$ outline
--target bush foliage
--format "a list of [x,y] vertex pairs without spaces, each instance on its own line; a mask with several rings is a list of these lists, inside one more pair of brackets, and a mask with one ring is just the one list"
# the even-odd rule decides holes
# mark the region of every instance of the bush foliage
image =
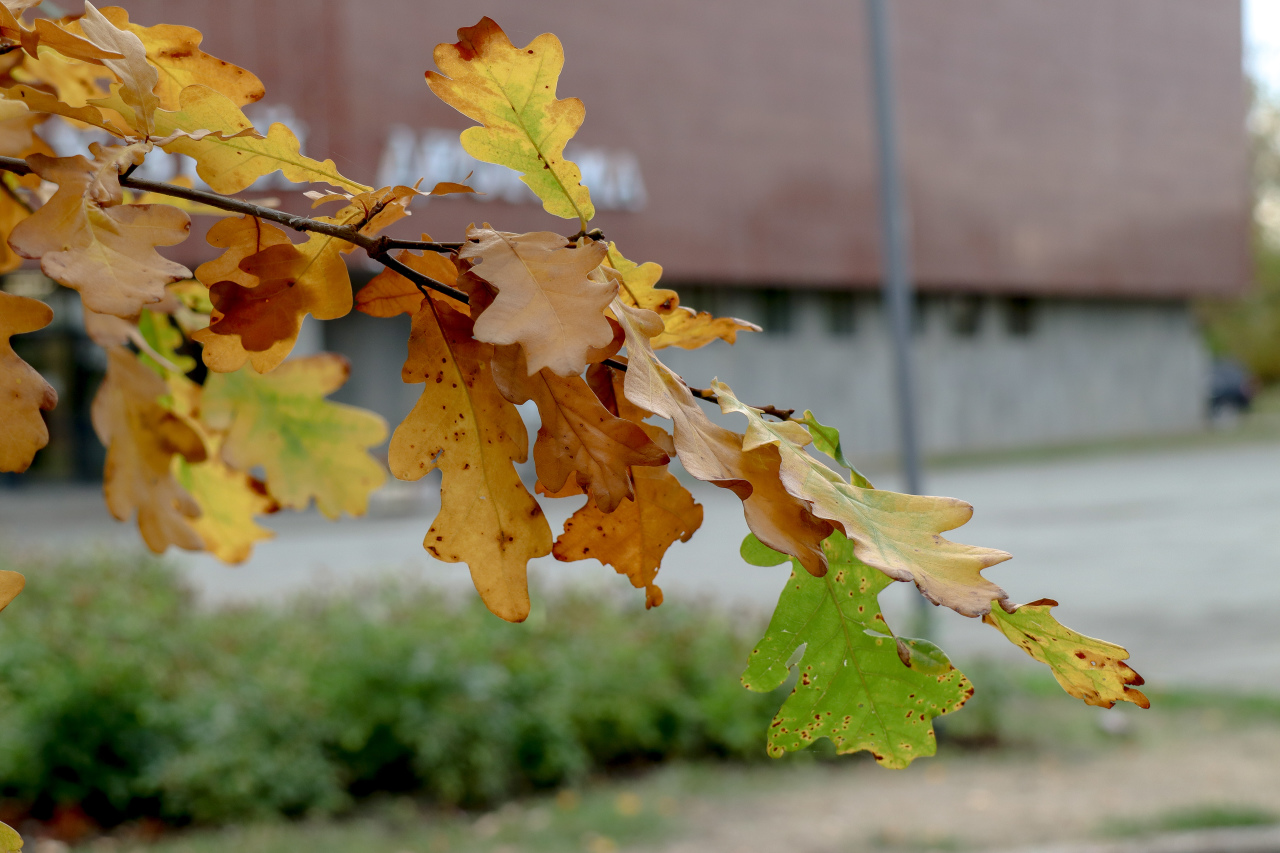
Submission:
[[300,599],[282,607],[199,608],[173,568],[161,562],[100,558],[22,567],[29,577],[27,590],[0,621],[0,791],[16,809],[40,817],[73,803],[104,825],[143,815],[198,822],[340,811],[366,795],[387,791],[422,792],[442,803],[476,807],[527,790],[572,784],[601,769],[671,758],[764,758],[763,731],[779,698],[744,694],[735,677],[751,645],[730,618],[669,607],[635,620],[611,602],[571,596],[549,604],[547,618],[517,627],[494,619],[479,603],[457,607],[426,586],[390,583],[347,597]]

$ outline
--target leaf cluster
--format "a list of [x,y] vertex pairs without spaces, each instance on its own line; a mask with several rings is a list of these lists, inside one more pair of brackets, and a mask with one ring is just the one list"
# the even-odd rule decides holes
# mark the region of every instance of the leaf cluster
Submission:
[[[874,597],[890,581],[912,582],[930,602],[988,622],[1055,671],[1068,691],[1093,704],[1144,701],[1122,651],[1059,627],[1042,602],[1019,609],[981,572],[1010,555],[942,537],[967,522],[973,508],[961,500],[879,491],[845,462],[837,431],[813,417],[740,402],[726,383],[692,388],[657,356],[664,347],[699,348],[759,327],[686,308],[653,262],[635,263],[589,225],[595,212],[580,171],[563,153],[586,116],[581,101],[556,96],[564,50],[549,33],[520,49],[487,17],[437,48],[426,81],[433,92],[479,125],[462,132],[462,146],[475,158],[515,169],[551,214],[574,222],[577,233],[513,233],[473,223],[456,243],[395,240],[383,234],[422,195],[469,191],[461,185],[370,188],[301,153],[296,136],[279,123],[261,133],[240,109],[265,94],[257,77],[204,53],[194,29],[132,24],[121,8],[98,10],[87,1],[83,16],[0,29],[13,46],[4,75],[0,168],[8,171],[0,205],[12,265],[37,258],[45,275],[80,294],[90,334],[108,350],[108,376],[93,407],[94,425],[106,446],[106,504],[119,520],[135,517],[148,547],[204,549],[229,562],[242,561],[268,532],[254,518],[278,509],[316,507],[327,516],[362,513],[385,472],[369,452],[388,436],[380,417],[325,400],[349,375],[345,361],[331,354],[289,359],[304,321],[340,318],[355,308],[375,317],[413,315],[402,381],[423,386],[419,401],[389,437],[388,468],[401,481],[441,471],[441,509],[424,536],[424,549],[441,561],[466,564],[484,605],[503,619],[519,623],[531,613],[526,566],[531,558],[598,559],[628,578],[652,608],[664,600],[657,579],[665,552],[698,530],[703,512],[670,465],[739,497],[755,542],[794,564],[771,629],[746,677],[751,686],[781,683],[796,645],[807,643],[800,685],[775,722],[774,753],[830,736],[842,750],[868,749],[893,767],[933,750],[927,720],[962,705],[969,688],[935,648],[895,637],[879,616]],[[50,389],[6,348],[0,351],[0,387],[12,388],[16,407],[4,419],[7,470],[22,470],[47,439],[38,413],[54,403]],[[330,186],[305,194],[331,215],[288,215],[228,197],[277,169],[289,180]],[[213,193],[135,180],[130,174],[156,148],[190,157]],[[191,211],[229,214],[208,230],[207,242],[221,253],[190,272],[158,252],[187,238]],[[114,140],[74,156],[53,156],[34,129],[47,120],[98,127]],[[47,308],[19,296],[0,303],[3,340],[48,323]],[[357,247],[387,268],[353,298],[345,256]],[[531,450],[538,480],[531,490],[518,474],[531,444],[516,406],[533,401],[541,421]],[[543,514],[545,500],[583,500],[558,537]],[[711,420],[704,400],[747,422],[740,433]],[[197,348],[209,375],[199,382],[185,353]]]

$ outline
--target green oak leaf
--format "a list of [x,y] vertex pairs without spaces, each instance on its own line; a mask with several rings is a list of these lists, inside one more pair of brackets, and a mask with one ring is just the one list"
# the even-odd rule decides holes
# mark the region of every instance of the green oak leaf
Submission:
[[813,446],[821,452],[827,455],[850,472],[850,479],[854,486],[870,489],[874,488],[870,481],[845,459],[842,449],[839,431],[834,427],[824,425],[819,422],[810,410],[805,410],[804,415],[801,421],[808,429],[812,438]]
[[260,375],[247,366],[233,373],[211,373],[206,381],[202,401],[203,419],[212,429],[227,433],[222,450],[223,461],[246,474],[261,465],[270,494],[282,507],[305,509],[313,497],[320,512],[333,519],[344,511],[356,516],[366,512],[369,494],[386,480],[385,468],[366,451],[387,438],[387,425],[377,414],[323,399],[346,381],[350,368],[345,358],[328,352],[312,356],[288,360],[269,374]]
[[[184,373],[188,373],[195,369],[196,361],[192,356],[181,354],[177,350],[183,345],[184,337],[181,331],[171,323],[167,315],[144,309],[139,316],[138,327],[140,334],[155,351]],[[140,354],[140,361],[163,376],[167,371],[144,352]]]
[[790,559],[786,554],[776,551],[763,543],[753,533],[749,533],[744,539],[740,547],[740,554],[744,561],[751,565],[763,567],[770,567],[782,564]]
[[925,641],[894,638],[881,613],[876,596],[893,581],[855,557],[852,543],[838,530],[822,543],[830,565],[824,578],[812,577],[796,561],[765,635],[753,651],[741,681],[750,691],[767,692],[785,683],[790,671],[788,663],[801,645],[805,650],[796,665],[799,677],[795,687],[773,720],[768,735],[768,753],[775,757],[808,746],[821,737],[830,737],[841,755],[867,749],[883,767],[905,768],[915,757],[933,755],[937,747],[931,719],[960,708],[974,692],[969,682],[936,646]]

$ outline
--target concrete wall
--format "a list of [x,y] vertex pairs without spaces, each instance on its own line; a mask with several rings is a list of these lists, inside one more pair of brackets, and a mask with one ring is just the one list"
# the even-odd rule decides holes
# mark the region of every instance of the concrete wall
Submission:
[[[1203,425],[1210,363],[1187,303],[1180,301],[1021,300],[950,296],[920,298],[915,348],[923,446],[928,452],[953,452],[1055,444],[1195,430]],[[683,289],[686,302],[790,331],[742,335],[734,348],[720,342],[698,351],[662,350],[659,355],[691,384],[706,386],[714,376],[727,381],[745,402],[812,409],[819,419],[841,429],[847,449],[859,459],[892,454],[897,446],[888,341],[877,298],[865,294]],[[422,386],[404,386],[399,379],[408,323],[353,316],[325,325],[325,347],[346,353],[353,363],[352,379],[336,398],[381,412],[394,425],[409,411]],[[724,424],[742,430],[741,418],[729,417]]]

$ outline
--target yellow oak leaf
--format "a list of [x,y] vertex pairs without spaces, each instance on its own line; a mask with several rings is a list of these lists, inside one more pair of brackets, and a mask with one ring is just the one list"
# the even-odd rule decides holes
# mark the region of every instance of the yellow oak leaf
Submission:
[[14,270],[21,265],[22,259],[9,245],[8,238],[16,227],[29,216],[31,212],[23,201],[17,197],[6,182],[0,181],[0,274]]
[[470,227],[459,257],[472,263],[471,273],[492,286],[497,293],[491,305],[476,316],[475,329],[476,339],[497,345],[518,344],[524,349],[530,375],[546,367],[564,377],[582,372],[588,362],[590,349],[608,346],[615,333],[603,312],[617,293],[618,283],[604,276],[599,266],[607,251],[603,244],[589,241],[580,247],[549,231],[520,234],[495,231],[487,226],[480,228]]
[[0,853],[19,853],[24,845],[24,841],[21,835],[15,830],[4,823],[0,823]]
[[759,410],[739,402],[726,384],[716,381],[711,384],[723,411],[744,414],[750,422],[742,445],[745,450],[774,446],[781,455],[781,480],[789,493],[806,502],[818,517],[836,523],[854,544],[854,556],[896,580],[913,582],[931,602],[952,608],[965,616],[978,617],[990,612],[992,600],[1005,600],[1008,594],[980,574],[982,570],[1010,558],[1004,551],[950,542],[940,534],[964,525],[972,516],[972,505],[953,498],[911,495],[855,486],[803,450],[812,440],[810,433],[797,421],[767,422]]
[[443,562],[465,562],[482,600],[495,615],[516,623],[528,617],[527,561],[551,553],[552,533],[540,507],[524,486],[514,464],[526,460],[529,440],[518,410],[501,396],[490,371],[493,347],[472,337],[472,319],[441,301],[426,298],[415,316],[402,378],[405,383],[426,383],[421,398],[393,434],[389,450],[390,471],[400,480],[417,480],[438,467],[442,471],[441,509],[424,538],[424,549]]
[[121,81],[120,97],[134,112],[134,127],[145,137],[153,136],[155,111],[161,106],[155,90],[160,81],[157,69],[148,61],[146,48],[137,35],[117,27],[92,5],[89,0],[85,0],[85,13],[77,22],[86,39],[104,51],[121,54],[119,59],[103,59],[102,63]]
[[4,97],[9,100],[25,104],[32,113],[57,115],[83,124],[100,128],[118,137],[125,137],[125,131],[115,123],[96,106],[90,104],[75,106],[63,102],[55,95],[35,89],[27,85],[15,85],[4,90]]
[[262,465],[268,490],[283,508],[305,509],[314,498],[318,511],[333,519],[344,513],[364,515],[370,494],[385,482],[385,469],[366,451],[384,442],[388,430],[382,418],[371,412],[324,399],[344,384],[351,371],[347,360],[338,354],[324,353],[288,361],[264,376],[246,367],[234,373],[211,374],[206,381],[202,402],[202,418],[209,428],[225,435],[220,457],[231,467],[246,472]]
[[[565,562],[594,558],[628,577],[634,587],[646,590],[646,609],[660,605],[663,600],[662,590],[655,582],[662,558],[674,542],[689,540],[703,522],[703,510],[689,492],[665,466],[632,467],[634,494],[620,503],[612,512],[605,512],[591,499],[566,521],[564,532],[553,545],[553,556]],[[621,388],[622,376],[615,370],[594,364],[588,373],[588,382],[607,410],[641,426],[656,443],[665,444],[671,439],[661,428],[642,423],[649,414],[626,400]]]
[[111,84],[117,82],[115,76],[101,64],[69,59],[51,49],[39,50],[37,57],[26,57],[21,65],[14,69],[12,77],[20,83],[49,86],[53,88],[57,100],[70,107],[81,108],[88,106],[90,100],[109,96]]
[[550,491],[559,491],[571,474],[604,513],[613,512],[624,498],[634,497],[630,466],[666,465],[670,457],[636,424],[618,417],[605,408],[581,376],[562,377],[545,368],[532,375],[527,372],[523,351],[518,346],[496,346],[493,362],[493,377],[500,391],[509,402],[520,404],[534,400],[542,420],[534,447],[534,457],[538,478]]
[[191,495],[201,510],[201,516],[192,522],[192,526],[201,539],[205,550],[225,563],[236,564],[248,559],[256,542],[273,537],[275,533],[256,524],[255,516],[275,511],[277,506],[260,481],[245,473],[229,467],[216,454],[216,447],[205,462],[192,464],[179,456],[173,458],[173,477]]
[[[3,570],[0,574],[0,611],[7,607],[25,587],[25,577],[18,572]],[[4,837],[0,841],[8,841]]]
[[[209,87],[228,97],[235,105],[241,106],[261,100],[265,93],[262,82],[251,72],[210,55],[199,49],[204,35],[190,27],[163,24],[147,27],[129,22],[127,11],[119,7],[106,7],[99,11],[113,26],[136,36],[144,46],[146,58],[158,73],[158,84],[153,88],[161,109],[180,110],[180,93],[186,86],[197,84]],[[77,22],[67,28],[74,32]]]
[[57,403],[57,393],[38,372],[15,353],[10,342],[10,336],[37,331],[51,323],[53,312],[47,305],[36,300],[0,291],[0,408],[0,472],[23,472],[30,466],[36,452],[48,444],[49,436],[41,412],[52,409]]
[[90,410],[94,427],[108,451],[104,471],[104,493],[108,509],[117,520],[126,521],[136,512],[142,538],[151,550],[160,554],[171,544],[189,550],[200,550],[204,543],[191,524],[201,513],[196,501],[174,479],[171,466],[174,455],[181,455],[189,462],[201,462],[207,457],[203,440],[190,424],[159,402],[170,393],[164,380],[123,347],[108,350],[108,370]]
[[746,523],[761,541],[778,551],[793,555],[812,573],[820,577],[826,570],[827,560],[820,544],[833,530],[831,524],[815,516],[807,504],[786,491],[780,479],[780,456],[775,448],[759,447],[744,451],[743,436],[712,423],[681,378],[656,358],[648,340],[662,331],[661,318],[653,312],[628,306],[616,298],[610,307],[625,331],[628,363],[624,385],[626,398],[641,408],[673,421],[675,449],[684,469],[694,477],[734,492],[743,501]]
[[625,258],[616,248],[616,244],[610,243],[606,262],[619,273],[621,285],[619,295],[623,302],[638,308],[652,310],[662,318],[665,329],[649,342],[654,351],[673,345],[685,349],[697,349],[719,339],[733,345],[739,331],[761,331],[759,325],[735,318],[717,318],[706,312],[698,312],[679,304],[678,294],[673,290],[656,287],[663,271],[661,266],[652,262],[637,264]]
[[[0,155],[24,159],[31,154],[38,153],[52,156],[54,152],[36,132],[36,127],[47,119],[47,115],[32,112],[20,101],[0,100]],[[34,189],[40,185],[40,178],[35,175],[18,176],[8,172],[5,176],[5,189],[11,186],[8,182]],[[3,250],[7,255],[10,251],[6,245]]]
[[256,525],[256,515],[275,512],[280,508],[259,479],[225,465],[220,454],[223,436],[209,430],[199,418],[203,388],[180,373],[163,372],[171,394],[165,404],[200,436],[206,450],[206,459],[193,463],[176,454],[171,463],[172,476],[192,497],[200,510],[200,516],[190,523],[202,541],[206,551],[225,563],[241,563],[249,557],[256,542],[274,536],[273,532]]
[[39,47],[43,46],[55,50],[69,58],[90,62],[99,62],[109,59],[122,59],[124,55],[109,48],[103,48],[86,39],[67,31],[57,22],[44,18],[34,19],[31,29],[26,28],[17,17],[23,12],[20,8],[16,12],[6,4],[0,4],[0,36],[20,45],[27,54],[33,57],[37,56]]
[[458,43],[437,45],[433,57],[441,73],[428,71],[425,76],[432,91],[446,103],[484,126],[466,129],[460,136],[465,151],[476,159],[512,168],[543,202],[548,213],[585,224],[595,215],[588,189],[582,185],[580,169],[564,157],[564,147],[581,126],[586,111],[580,99],[556,99],[556,89],[564,61],[563,47],[555,35],[543,34],[523,48],[516,48],[497,24],[485,16],[476,26],[458,30]]
[[[404,313],[415,314],[421,305],[423,295],[416,285],[393,270],[388,268],[383,270],[357,293],[355,299],[355,309],[374,317],[390,317]],[[419,254],[402,250],[395,258],[413,269],[445,285],[457,286],[458,270],[449,256],[429,251]],[[452,306],[465,313],[469,313],[465,303],[451,301]],[[429,235],[423,235],[423,241],[430,241]]]
[[17,225],[10,236],[10,245],[23,257],[40,259],[43,272],[61,284],[79,291],[86,309],[123,317],[135,317],[144,306],[163,300],[165,284],[191,277],[188,269],[157,254],[156,247],[180,244],[191,230],[188,214],[168,205],[124,205],[113,158],[124,156],[124,148],[94,149],[99,159],[93,163],[81,155],[59,159],[33,153],[26,161],[40,177],[58,185],[57,191],[40,209]]
[[1143,678],[1123,661],[1129,658],[1129,651],[1117,645],[1085,636],[1062,625],[1049,612],[1059,603],[1048,598],[1010,608],[995,605],[983,618],[986,623],[996,628],[1012,642],[1022,648],[1034,659],[1049,666],[1058,682],[1068,693],[1089,705],[1110,708],[1118,701],[1127,701],[1145,709],[1150,707],[1150,700],[1134,687],[1144,684]]
[[[211,228],[207,238],[212,245],[227,249],[222,256],[197,268],[196,277],[209,288],[213,311],[209,327],[192,334],[204,347],[204,362],[214,372],[234,372],[249,362],[259,374],[273,371],[291,352],[307,313],[323,321],[346,315],[353,306],[349,274],[340,253],[346,242],[317,232],[309,234],[306,244],[293,245],[281,229],[252,217],[223,220]],[[320,217],[319,221],[338,222],[333,218]]]

